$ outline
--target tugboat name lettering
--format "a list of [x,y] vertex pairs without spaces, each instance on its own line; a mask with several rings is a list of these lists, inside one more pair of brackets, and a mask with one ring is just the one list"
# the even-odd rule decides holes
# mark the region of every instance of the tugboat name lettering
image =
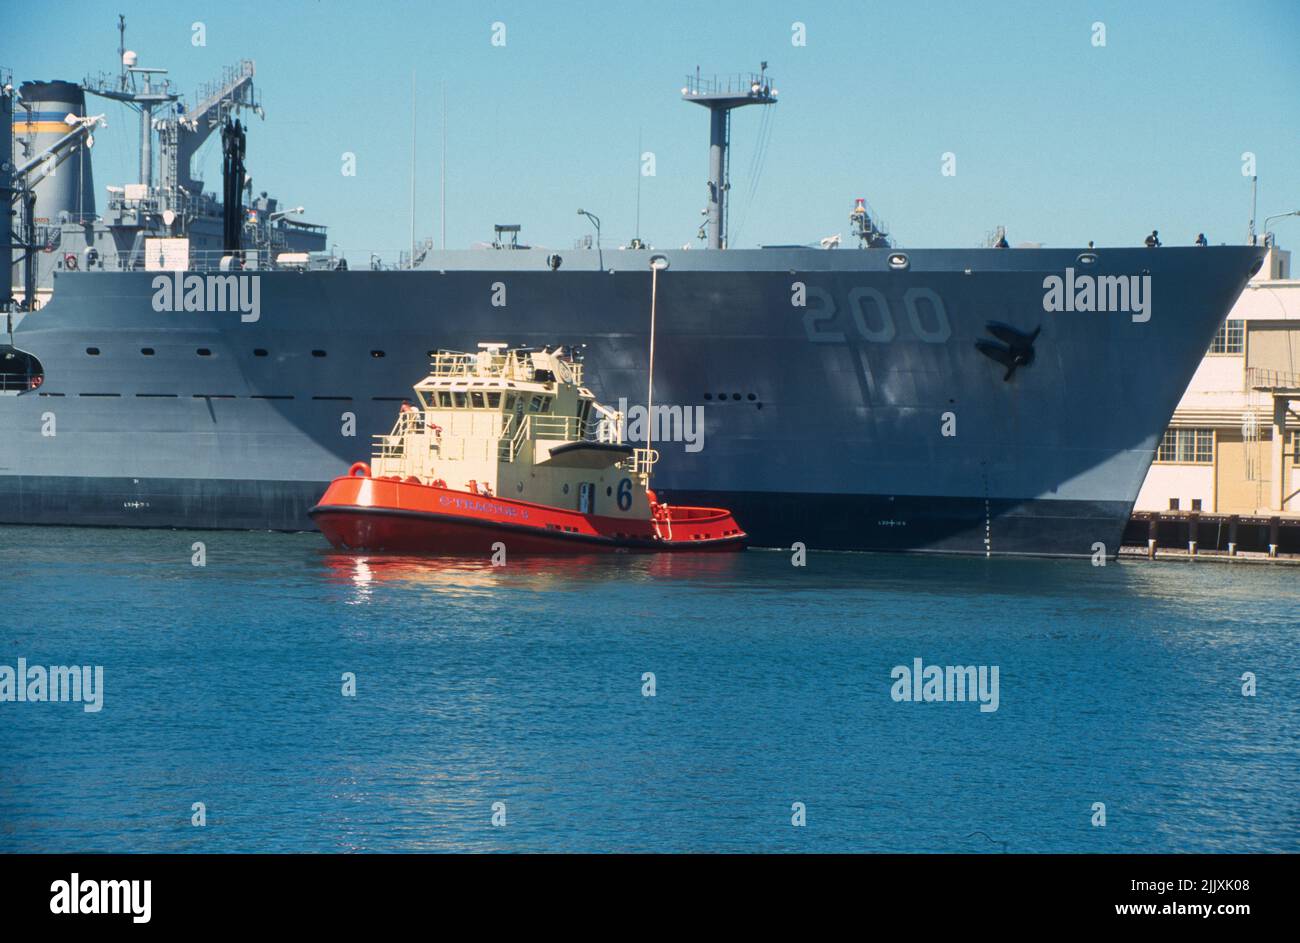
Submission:
[[465,510],[478,511],[527,520],[529,516],[527,509],[518,508],[500,505],[492,502],[448,496],[442,496],[439,503],[443,506],[453,506],[459,510]]

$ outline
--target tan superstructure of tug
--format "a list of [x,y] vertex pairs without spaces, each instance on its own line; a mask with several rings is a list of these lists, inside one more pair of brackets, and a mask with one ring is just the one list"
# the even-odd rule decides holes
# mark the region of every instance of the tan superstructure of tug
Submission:
[[391,433],[376,436],[371,465],[355,464],[346,477],[336,479],[310,514],[333,544],[342,548],[462,552],[483,549],[486,538],[500,539],[530,551],[551,552],[561,546],[606,549],[720,550],[742,548],[747,537],[725,509],[671,506],[659,502],[648,484],[658,453],[624,443],[624,416],[599,404],[582,382],[582,365],[559,349],[508,349],[502,344],[481,344],[478,353],[437,351],[427,376],[413,387],[416,403],[404,402]]
[[487,496],[520,497],[550,505],[605,515],[647,518],[651,512],[642,479],[657,455],[622,444],[623,416],[598,404],[590,390],[582,386],[582,364],[565,357],[563,350],[507,350],[502,344],[483,344],[477,353],[437,351],[429,375],[413,387],[419,404],[402,410],[391,434],[377,436],[370,474],[378,478],[393,476]]

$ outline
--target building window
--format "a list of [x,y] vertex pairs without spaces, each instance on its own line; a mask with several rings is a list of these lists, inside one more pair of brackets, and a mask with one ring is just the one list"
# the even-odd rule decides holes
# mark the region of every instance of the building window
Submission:
[[1208,464],[1214,462],[1213,429],[1197,429],[1171,428],[1166,431],[1158,449],[1156,458],[1157,462]]
[[1244,350],[1244,320],[1238,319],[1230,319],[1221,325],[1212,342],[1208,352],[1212,354],[1241,354]]

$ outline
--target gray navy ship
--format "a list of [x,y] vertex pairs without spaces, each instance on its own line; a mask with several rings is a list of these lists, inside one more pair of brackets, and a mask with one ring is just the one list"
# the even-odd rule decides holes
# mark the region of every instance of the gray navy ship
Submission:
[[[309,530],[308,512],[331,479],[367,456],[437,349],[474,350],[481,341],[581,350],[588,384],[601,401],[636,400],[646,390],[652,255],[658,268],[654,400],[667,419],[703,417],[696,446],[657,436],[656,491],[669,502],[730,508],[758,546],[993,554],[1113,556],[1162,432],[1217,329],[1262,258],[1258,247],[904,249],[895,247],[861,201],[850,216],[857,246],[727,248],[728,140],[732,110],[778,100],[766,71],[723,81],[690,76],[681,96],[709,112],[710,146],[705,248],[665,250],[587,246],[559,252],[522,246],[516,225],[499,226],[491,248],[414,251],[399,264],[353,264],[327,250],[326,231],[249,184],[245,117],[260,112],[252,62],[241,62],[187,104],[161,70],[143,67],[122,42],[120,72],[82,81],[3,81],[0,115],[13,132],[0,146],[0,190],[17,215],[0,253],[13,274],[0,343],[0,523]],[[120,101],[140,112],[140,178],[96,197],[90,156],[100,100]],[[222,139],[221,195],[193,176],[194,152],[213,134]]]

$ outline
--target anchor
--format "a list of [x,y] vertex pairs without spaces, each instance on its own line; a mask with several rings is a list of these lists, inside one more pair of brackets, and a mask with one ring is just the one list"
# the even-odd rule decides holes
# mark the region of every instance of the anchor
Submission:
[[1041,326],[1034,329],[1032,333],[1028,334],[1001,322],[991,321],[986,323],[986,330],[1002,343],[983,339],[975,340],[975,346],[981,353],[1008,368],[1003,381],[1009,381],[1018,367],[1031,365],[1035,356],[1034,343],[1041,330]]

